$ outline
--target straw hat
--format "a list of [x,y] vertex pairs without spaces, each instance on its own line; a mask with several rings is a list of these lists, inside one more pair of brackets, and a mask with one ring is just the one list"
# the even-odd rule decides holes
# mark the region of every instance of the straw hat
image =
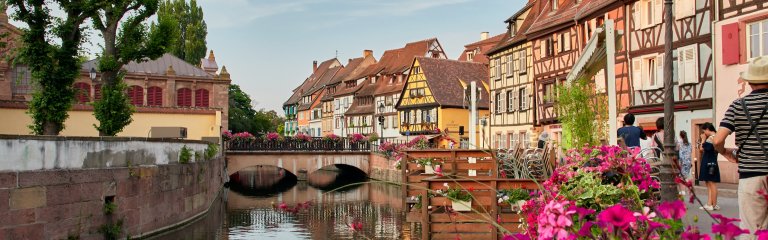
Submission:
[[747,71],[741,73],[741,77],[744,81],[755,84],[763,84],[768,83],[768,57],[758,57],[753,60],[749,63]]

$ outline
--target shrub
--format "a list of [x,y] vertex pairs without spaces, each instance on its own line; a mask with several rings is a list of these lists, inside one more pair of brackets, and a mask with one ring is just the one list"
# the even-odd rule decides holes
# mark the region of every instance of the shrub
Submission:
[[205,150],[205,158],[206,160],[210,160],[214,158],[218,152],[218,146],[215,144],[211,143],[210,142]]
[[185,164],[189,163],[192,157],[192,149],[187,147],[188,146],[184,145],[181,150],[179,156],[179,162]]

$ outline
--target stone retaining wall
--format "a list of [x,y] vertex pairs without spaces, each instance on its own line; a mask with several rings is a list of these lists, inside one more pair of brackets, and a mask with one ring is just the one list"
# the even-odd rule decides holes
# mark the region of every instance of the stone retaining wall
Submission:
[[396,160],[388,158],[380,154],[375,153],[371,153],[369,166],[370,168],[369,173],[369,177],[373,179],[385,181],[396,182],[402,182],[402,175],[400,170],[397,170],[395,166]]
[[[79,237],[79,239],[103,239],[104,235],[98,231],[103,226],[123,220],[121,238],[145,236],[192,219],[206,212],[219,193],[225,177],[224,170],[225,161],[222,156],[207,161],[203,160],[186,164],[173,163],[107,168],[37,170],[33,171],[0,171],[0,239],[66,239],[70,237]],[[40,151],[50,157],[47,146],[55,146],[56,159],[67,161],[72,156],[85,156],[77,153],[69,154],[61,146],[91,146],[120,145],[120,141],[82,143],[87,140],[66,143],[68,140],[56,139],[57,143],[46,143],[44,139]],[[134,143],[138,140],[127,140],[124,144],[137,144],[138,148],[162,145],[169,146],[168,143],[154,142]],[[105,201],[114,201],[117,207],[113,214],[107,215],[104,210]],[[134,155],[124,158],[133,162],[149,162],[140,155]],[[104,155],[101,159],[106,161],[115,160],[108,155]],[[28,159],[28,161],[47,161],[40,159]],[[185,144],[184,140],[175,144]],[[185,142],[189,146],[195,144]]]

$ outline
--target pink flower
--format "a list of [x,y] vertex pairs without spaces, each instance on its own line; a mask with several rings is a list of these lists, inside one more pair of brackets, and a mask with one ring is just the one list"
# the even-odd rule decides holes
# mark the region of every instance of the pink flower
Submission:
[[442,170],[441,165],[438,165],[434,167],[434,171],[437,176],[443,176],[443,174]]
[[639,220],[646,221],[650,221],[654,218],[656,217],[656,213],[652,212],[651,211],[649,207],[643,207],[642,213],[638,212],[635,212],[633,215]]
[[578,234],[578,237],[593,237],[593,235],[591,231],[591,229],[594,225],[594,223],[592,222],[585,222],[579,230],[577,234]]
[[358,231],[363,229],[363,224],[360,222],[359,221],[351,223],[347,226],[350,226],[350,229],[353,231]]
[[635,217],[632,212],[628,210],[621,205],[617,204],[604,210],[597,216],[598,220],[602,222],[621,229],[626,229],[629,225],[629,223],[635,221]]
[[540,239],[562,239],[568,237],[568,233],[566,229],[573,225],[572,219],[572,215],[575,214],[575,210],[567,210],[566,206],[571,203],[566,201],[551,200],[544,208],[538,220],[539,228],[538,230]]
[[672,202],[666,202],[662,203],[658,206],[657,210],[661,216],[667,219],[674,219],[676,220],[681,219],[685,216],[686,210],[685,204],[681,200],[677,200]]
[[767,192],[763,189],[759,189],[757,193],[761,195],[767,202],[768,200],[768,193],[765,193]]
[[514,235],[509,235],[505,234],[502,239],[503,240],[530,240],[532,239],[528,236],[523,234],[518,233]]
[[757,235],[757,240],[768,240],[768,230],[759,230],[755,232],[756,237]]
[[283,202],[279,204],[278,207],[278,208],[282,210],[286,210],[288,207],[286,203]]
[[698,233],[698,230],[689,226],[688,226],[685,231],[681,234],[681,240],[711,240],[710,236],[703,234]]
[[712,225],[712,232],[719,235],[722,235],[724,239],[728,240],[733,239],[737,236],[744,234],[749,234],[749,230],[742,229],[730,222],[720,222],[722,223]]
[[581,220],[585,217],[589,215],[594,214],[596,211],[592,209],[584,208],[580,207],[576,207],[574,208],[575,212],[579,215],[579,220]]

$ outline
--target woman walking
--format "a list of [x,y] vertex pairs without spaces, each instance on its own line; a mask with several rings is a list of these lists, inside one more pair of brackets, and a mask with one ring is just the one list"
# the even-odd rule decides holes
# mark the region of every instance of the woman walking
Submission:
[[700,208],[708,211],[719,210],[720,208],[717,204],[717,188],[716,183],[720,182],[720,178],[719,167],[717,161],[717,153],[715,149],[714,150],[713,139],[716,132],[714,126],[708,122],[701,125],[700,147],[701,157],[700,171],[698,180],[705,182],[708,192],[708,201],[706,205]]
[[686,131],[680,131],[680,140],[678,143],[680,171],[682,178],[688,180],[686,179],[690,178],[692,165],[691,159],[692,155],[692,147],[689,141]]

